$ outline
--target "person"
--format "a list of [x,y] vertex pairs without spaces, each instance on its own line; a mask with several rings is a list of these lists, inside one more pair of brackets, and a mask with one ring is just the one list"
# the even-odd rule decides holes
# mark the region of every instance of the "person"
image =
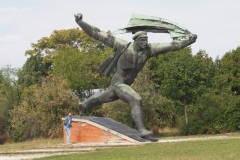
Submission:
[[174,51],[179,50],[195,42],[198,36],[194,34],[189,35],[189,40],[174,40],[170,43],[148,43],[148,39],[147,32],[143,31],[139,31],[134,34],[132,38],[133,38],[134,42],[128,42],[122,39],[118,38],[100,30],[98,27],[93,26],[82,20],[83,17],[81,13],[74,14],[76,23],[90,36],[100,41],[113,49],[115,53],[108,59],[101,64],[98,68],[105,76],[112,75],[112,79],[110,85],[104,92],[95,94],[89,98],[85,102],[81,102],[79,106],[80,108],[80,114],[82,115],[86,114],[86,110],[91,107],[95,107],[102,104],[120,99],[130,104],[131,106],[131,115],[138,130],[142,138],[150,137],[149,136],[152,132],[148,131],[145,127],[143,122],[142,101],[141,96],[130,87],[137,75],[141,70],[144,66],[148,59],[152,57],[157,57],[158,55],[166,53],[170,51]]
[[71,136],[71,132],[70,127],[71,129],[72,116],[70,112],[66,118],[67,119],[67,123],[64,127],[64,128],[66,132],[66,142],[67,144],[71,144],[71,140],[70,142]]

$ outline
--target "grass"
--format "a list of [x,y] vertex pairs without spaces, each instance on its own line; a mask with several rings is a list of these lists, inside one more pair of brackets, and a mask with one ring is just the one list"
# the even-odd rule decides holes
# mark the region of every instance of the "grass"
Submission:
[[158,130],[158,134],[155,136],[161,137],[165,137],[180,136],[181,135],[179,130],[176,128],[163,128]]
[[40,158],[40,160],[66,160],[64,159],[71,160],[106,160],[239,160],[240,158],[239,145],[240,147],[240,139],[227,139],[223,140],[216,140],[200,141],[186,142],[164,143],[152,143],[141,146],[136,146],[117,148],[111,148],[98,150],[94,152],[73,154],[48,157],[44,158]]
[[[163,160],[240,160],[240,154],[239,150],[240,146],[240,133],[232,133],[228,134],[218,135],[219,136],[224,136],[228,135],[229,139],[215,140],[193,141],[180,142],[162,143],[146,143],[145,145],[113,148],[98,149],[92,152],[84,153],[75,153],[67,155],[61,155],[42,158],[39,158],[39,160],[100,160]],[[48,147],[59,146],[63,147],[65,146],[62,139],[38,139],[30,141],[15,143],[5,143],[4,145],[0,145],[0,152],[9,151],[14,151],[44,148]],[[214,137],[217,135],[205,135],[183,136],[179,136],[176,131],[170,130],[172,131],[166,131],[159,135],[159,138],[162,139],[195,138]]]
[[11,151],[15,151],[24,150],[35,149],[40,148],[53,146],[63,144],[63,140],[61,139],[37,139],[33,140],[24,142],[13,143],[15,142],[9,142],[2,145],[0,145],[0,150],[1,152],[8,151],[8,152]]

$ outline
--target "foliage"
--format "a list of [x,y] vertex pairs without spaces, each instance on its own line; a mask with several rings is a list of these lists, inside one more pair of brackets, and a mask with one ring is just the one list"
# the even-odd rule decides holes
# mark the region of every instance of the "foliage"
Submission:
[[222,122],[221,111],[220,107],[224,99],[223,100],[224,96],[218,96],[213,93],[206,93],[197,99],[196,103],[190,107],[189,108],[190,110],[189,123],[188,125],[184,124],[182,124],[180,128],[183,135],[194,134],[214,134],[222,132]]
[[68,49],[66,50],[60,51],[58,55],[55,59],[53,63],[54,68],[53,71],[54,74],[59,76],[60,75],[65,78],[70,82],[71,87],[76,94],[81,99],[86,97],[87,94],[87,96],[91,95],[91,91],[96,88],[103,88],[107,87],[110,83],[110,79],[106,77],[101,76],[97,71],[97,66],[112,52],[105,50],[100,51],[97,53],[88,53],[82,52],[77,49]]
[[14,108],[11,112],[11,124],[10,128],[14,141],[23,141],[29,139],[40,137],[57,137],[62,135],[61,118],[67,114],[65,113],[69,112],[77,113],[78,102],[76,97],[72,96],[71,91],[68,84],[65,80],[59,77],[49,76],[44,78],[40,86],[36,85],[32,85],[24,90],[23,100],[20,105]]
[[213,92],[208,92],[198,98],[195,104],[191,106],[190,111],[191,115],[189,117],[189,123],[187,126],[183,124],[182,123],[181,130],[184,135],[193,134],[216,134],[230,132],[234,132],[240,130],[240,122],[239,124],[240,116],[239,104],[240,100],[239,97],[225,93],[221,92],[220,94],[216,94]]
[[0,115],[0,144],[4,144],[7,140],[9,137],[7,135],[7,121],[5,117],[4,119],[4,117]]
[[230,100],[229,98],[224,104],[223,116],[224,122],[224,128],[226,128],[226,130],[232,132],[239,131],[240,129],[240,97],[238,96],[232,96]]
[[39,76],[45,76],[52,72],[57,76],[61,75],[68,80],[72,89],[79,98],[79,99],[83,99],[86,95],[84,94],[86,93],[88,97],[92,89],[98,88],[102,88],[106,87],[106,82],[110,81],[106,78],[104,78],[97,73],[97,66],[113,52],[101,42],[92,38],[87,35],[84,31],[76,29],[70,29],[66,30],[56,30],[48,37],[44,37],[40,39],[37,43],[33,43],[32,46],[33,49],[26,51],[26,55],[29,55],[30,57],[27,62],[24,66],[21,77],[21,81],[28,84],[36,84],[34,82],[39,80]]
[[[28,50],[26,51],[26,55],[29,55],[30,57],[38,55],[37,60],[42,61],[42,63],[46,63],[48,67],[49,68],[44,68],[48,71],[55,69],[52,65],[55,60],[56,56],[57,56],[62,52],[66,52],[67,50],[76,49],[80,50],[82,52],[90,54],[96,54],[103,51],[107,48],[103,43],[88,36],[84,31],[76,29],[69,29],[67,30],[56,30],[48,37],[44,37],[40,39],[37,43],[32,43],[32,48],[34,49]],[[67,58],[66,54],[64,57]],[[43,57],[43,62],[42,60]]]
[[0,102],[1,100],[0,107],[0,114],[2,114],[4,116],[8,117],[8,110],[12,109],[15,105],[18,105],[21,100],[21,96],[23,91],[23,87],[17,83],[17,74],[18,70],[13,68],[10,68],[10,66],[5,67],[7,68],[2,68],[1,73],[2,73],[1,75],[2,77],[0,85]]
[[134,123],[132,118],[131,115],[131,110],[130,105],[120,100],[116,100],[118,101],[103,104],[101,107],[102,108],[97,108],[91,111],[90,115],[96,115],[96,116],[112,118],[113,119],[130,127],[134,127]]
[[237,49],[226,53],[222,58],[220,61],[221,63],[219,67],[219,71],[218,76],[215,80],[216,80],[216,87],[218,87],[224,91],[232,92],[232,93],[236,95],[240,95],[240,47],[237,47]]
[[199,51],[194,57],[191,53],[191,48],[185,48],[179,51],[173,52],[163,55],[157,59],[152,60],[152,67],[155,72],[156,77],[154,77],[155,82],[160,85],[160,91],[161,95],[176,101],[180,101],[184,107],[184,111],[186,124],[188,123],[188,105],[195,102],[196,98],[206,92],[211,85],[211,81],[214,75],[215,67],[213,62],[211,58],[209,58],[205,51]]
[[21,96],[23,91],[23,87],[17,83],[17,74],[18,70],[16,69],[14,69],[9,66],[6,67],[1,69],[0,72],[0,138],[1,143],[4,143],[8,138],[9,140],[8,126],[10,125],[8,120],[10,119],[9,110],[13,109],[14,107],[15,106],[19,104],[21,100]]
[[48,68],[50,67],[50,63],[43,63],[43,58],[40,53],[29,57],[25,63],[22,68],[18,73],[18,84],[20,84],[25,87],[36,84],[40,84],[41,83],[41,79],[42,77],[46,77],[48,74]]

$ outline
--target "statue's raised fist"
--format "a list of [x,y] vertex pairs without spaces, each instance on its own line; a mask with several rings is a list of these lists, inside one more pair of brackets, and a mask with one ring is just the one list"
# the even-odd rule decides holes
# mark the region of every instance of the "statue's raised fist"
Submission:
[[197,37],[197,35],[195,34],[190,34],[189,37],[190,40],[194,42],[196,41]]
[[74,14],[75,18],[75,20],[77,23],[80,19],[81,21],[83,16],[81,13],[76,13],[78,14]]

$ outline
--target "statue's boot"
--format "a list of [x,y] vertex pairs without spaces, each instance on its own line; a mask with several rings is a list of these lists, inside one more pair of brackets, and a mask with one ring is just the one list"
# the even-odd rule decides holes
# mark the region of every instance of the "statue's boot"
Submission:
[[82,116],[86,116],[87,114],[86,115],[87,109],[86,104],[83,102],[82,101],[79,105],[79,115]]
[[159,140],[157,139],[152,137],[148,135],[149,136],[143,136],[141,137],[147,140],[153,142],[157,142]]
[[144,129],[139,129],[139,130],[141,137],[147,136],[152,134],[152,132],[148,131],[149,130],[142,128]]
[[142,115],[141,112],[136,112],[136,109],[135,112],[132,112],[132,117],[139,132],[141,136],[141,137],[150,135],[151,134],[153,133],[149,131],[145,128],[145,127],[143,123]]
[[156,142],[159,140],[155,138],[154,138],[150,136],[150,135],[153,133],[149,131],[144,127],[143,122],[136,124],[137,127],[139,131],[142,138],[152,142]]

